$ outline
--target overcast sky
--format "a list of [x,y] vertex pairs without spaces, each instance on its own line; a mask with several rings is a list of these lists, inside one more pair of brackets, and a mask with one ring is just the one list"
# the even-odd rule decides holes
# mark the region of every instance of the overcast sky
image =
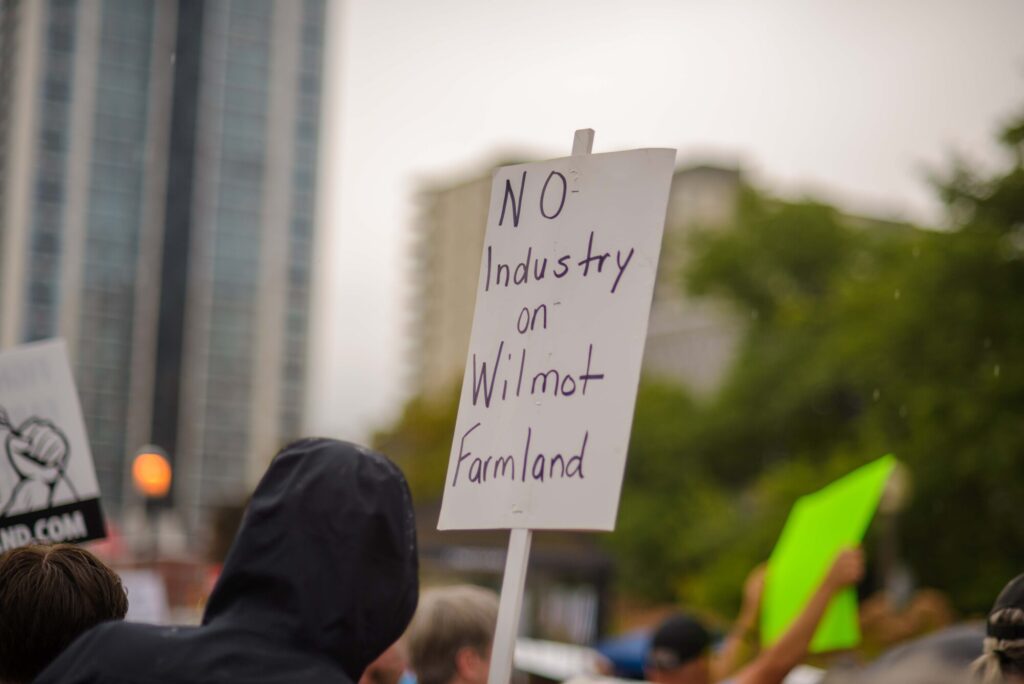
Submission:
[[575,128],[596,128],[595,153],[639,147],[677,147],[679,164],[702,161],[737,163],[763,187],[788,196],[813,193],[852,211],[925,221],[937,220],[939,209],[924,179],[928,168],[940,168],[954,151],[988,164],[997,159],[991,137],[1001,121],[1024,106],[1024,1],[1014,0],[718,0],[619,1],[331,0],[324,128],[317,318],[314,334],[309,430],[358,441],[395,416],[407,394],[407,326],[410,312],[409,251],[416,189],[425,184],[479,174],[508,152],[541,159],[567,155]]

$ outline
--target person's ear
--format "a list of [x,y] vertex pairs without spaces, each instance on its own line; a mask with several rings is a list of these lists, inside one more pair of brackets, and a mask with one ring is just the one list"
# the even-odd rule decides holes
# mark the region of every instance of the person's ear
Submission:
[[455,660],[456,670],[459,677],[465,682],[475,683],[487,681],[489,669],[489,659],[483,656],[471,647],[466,646],[459,649],[456,653]]

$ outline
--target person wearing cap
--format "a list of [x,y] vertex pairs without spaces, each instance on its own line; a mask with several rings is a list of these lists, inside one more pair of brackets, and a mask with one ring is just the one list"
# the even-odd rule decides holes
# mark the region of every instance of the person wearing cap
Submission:
[[983,654],[974,664],[975,672],[984,684],[1024,684],[1024,573],[1009,582],[998,596],[986,622],[986,636],[983,643]]
[[[831,599],[839,590],[860,580],[864,572],[863,552],[859,549],[848,549],[839,553],[825,577],[796,620],[777,642],[760,654],[727,682],[731,684],[778,684],[804,657],[816,629]],[[690,616],[676,615],[663,622],[654,634],[645,665],[645,677],[656,684],[709,684],[721,678],[714,675],[722,669],[712,667],[710,635],[700,622]]]
[[665,619],[654,633],[645,664],[645,678],[652,682],[667,684],[704,684],[711,681],[711,663],[710,652],[712,641],[710,634],[699,620],[688,614],[677,614]]

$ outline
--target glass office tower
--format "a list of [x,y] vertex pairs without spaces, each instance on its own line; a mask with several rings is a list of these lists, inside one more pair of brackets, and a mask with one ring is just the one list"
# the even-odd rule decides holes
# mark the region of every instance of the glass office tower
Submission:
[[132,498],[127,471],[132,455],[145,443],[166,449],[176,470],[172,504],[193,529],[210,507],[240,498],[259,476],[276,447],[301,434],[308,373],[308,336],[326,6],[324,0],[0,0],[0,347],[60,335],[68,340],[106,508],[116,516]]

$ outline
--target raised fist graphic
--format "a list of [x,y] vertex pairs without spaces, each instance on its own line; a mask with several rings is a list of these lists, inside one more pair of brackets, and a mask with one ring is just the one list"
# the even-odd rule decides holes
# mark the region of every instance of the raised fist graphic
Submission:
[[10,422],[5,410],[0,406],[0,427],[7,428],[6,453],[8,461],[19,478],[9,496],[2,500],[1,517],[42,509],[77,500],[77,494],[65,474],[69,453],[69,445],[66,435],[50,421],[32,416],[16,427]]

